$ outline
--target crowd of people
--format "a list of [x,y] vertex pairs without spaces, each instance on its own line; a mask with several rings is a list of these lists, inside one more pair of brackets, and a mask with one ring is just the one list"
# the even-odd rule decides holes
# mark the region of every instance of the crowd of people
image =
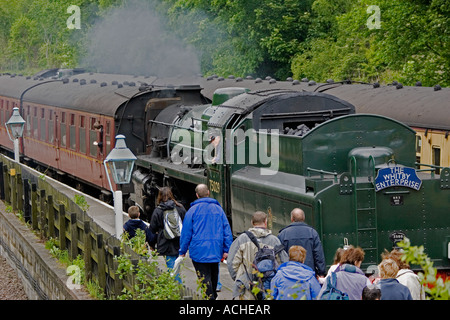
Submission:
[[[382,260],[378,267],[378,277],[368,278],[361,269],[365,254],[362,248],[347,245],[342,248],[337,248],[332,266],[327,271],[323,248],[318,234],[315,229],[305,222],[305,214],[301,208],[294,208],[291,213],[291,224],[282,229],[276,237],[267,227],[267,213],[257,210],[252,216],[252,227],[233,240],[231,229],[225,213],[217,200],[210,197],[210,192],[206,184],[199,184],[195,190],[197,198],[187,211],[174,197],[169,187],[160,188],[157,203],[148,226],[139,219],[139,208],[133,206],[128,209],[130,219],[123,227],[130,237],[134,236],[136,228],[144,229],[149,246],[165,257],[168,270],[173,269],[176,259],[183,259],[189,250],[189,256],[200,279],[205,284],[207,297],[212,300],[217,299],[217,289],[219,282],[219,262],[226,260],[230,275],[234,282],[233,299],[250,300],[255,299],[302,300],[425,300],[425,294],[418,277],[401,258],[402,254],[399,250],[385,251],[382,255]],[[181,282],[180,276],[176,273],[176,279]]]

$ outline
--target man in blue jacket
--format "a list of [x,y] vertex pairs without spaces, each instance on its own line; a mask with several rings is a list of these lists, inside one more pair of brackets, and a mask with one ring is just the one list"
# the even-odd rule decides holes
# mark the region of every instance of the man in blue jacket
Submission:
[[291,211],[291,224],[280,230],[278,237],[283,245],[285,246],[285,251],[289,253],[289,248],[294,245],[299,245],[306,249],[307,253],[304,264],[308,266],[319,276],[326,276],[326,266],[323,248],[317,231],[313,228],[305,223],[305,215],[304,211],[298,208],[296,208]]
[[227,258],[229,249],[233,240],[230,226],[226,216],[218,201],[209,197],[210,193],[208,187],[204,184],[199,184],[195,190],[198,199],[192,203],[190,208],[186,213],[181,234],[179,255],[184,257],[189,249],[189,254],[197,273],[203,279],[203,283],[206,284],[206,294],[211,299],[216,299],[217,295],[216,290],[218,279],[220,261]]

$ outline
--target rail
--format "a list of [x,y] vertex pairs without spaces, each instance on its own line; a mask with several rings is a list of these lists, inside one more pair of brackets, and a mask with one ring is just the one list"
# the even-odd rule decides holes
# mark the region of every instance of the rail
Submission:
[[[58,190],[40,177],[32,176],[25,167],[4,156],[0,155],[0,199],[12,207],[13,211],[22,211],[26,222],[42,239],[56,238],[61,250],[67,249],[70,259],[76,259],[78,255],[82,255],[85,266],[86,280],[95,280],[110,298],[114,298],[122,294],[124,288],[131,289],[135,282],[134,276],[122,279],[116,274],[118,263],[113,257],[121,255],[121,251],[130,255],[131,263],[136,264],[142,258],[129,247],[120,243],[120,241],[101,227],[69,197]],[[196,300],[202,298],[194,291],[184,286],[180,294],[183,299]]]

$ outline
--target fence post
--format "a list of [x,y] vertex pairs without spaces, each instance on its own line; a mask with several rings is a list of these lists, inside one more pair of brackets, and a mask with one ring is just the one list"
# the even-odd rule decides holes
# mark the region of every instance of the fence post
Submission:
[[77,217],[76,213],[71,213],[70,216],[70,237],[71,241],[70,254],[71,259],[76,259],[76,258],[78,254],[78,238],[77,221]]
[[5,194],[5,201],[9,203],[10,203],[10,184],[9,173],[7,165],[5,164],[2,169],[3,171],[4,190]]
[[86,281],[87,281],[91,280],[92,274],[92,265],[91,261],[92,243],[91,238],[90,221],[84,221],[84,255],[85,271]]
[[[114,275],[114,292],[116,297],[117,297],[121,294],[123,287],[123,280],[119,278],[119,276],[115,273]],[[113,249],[113,260],[112,258],[113,271],[114,273],[118,268],[118,264],[117,260],[114,259],[115,256],[119,257],[120,255],[120,247],[118,246],[114,246]]]
[[37,198],[37,185],[36,183],[32,183],[31,186],[31,217],[33,231],[38,229],[38,217]]
[[4,177],[3,162],[0,162],[0,200],[5,200],[5,182]]
[[55,236],[55,224],[54,226],[55,218],[55,212],[54,208],[53,197],[52,195],[48,195],[47,198],[47,202],[48,222],[48,236],[54,238]]
[[11,203],[13,211],[16,211],[17,209],[17,199],[16,180],[16,173],[15,168],[11,168],[10,171],[10,185],[11,193],[10,195]]
[[3,171],[4,181],[3,179],[4,183],[5,198],[6,202],[11,203],[11,193],[10,182],[9,171],[7,165],[4,165],[2,169]]
[[64,250],[66,247],[66,243],[65,239],[66,235],[65,226],[66,228],[65,221],[65,208],[64,204],[59,204],[59,246],[61,250]]
[[44,236],[46,236],[47,232],[46,231],[46,208],[45,193],[46,195],[45,189],[41,189],[43,190],[40,190],[40,200],[39,211],[40,215],[39,218],[40,222],[40,226],[41,234]]
[[23,183],[21,175],[21,173],[17,173],[16,176],[16,183],[17,201],[17,209],[23,212]]
[[103,234],[99,233],[100,234],[96,234],[97,246],[97,253],[98,275],[98,279],[100,287],[106,290],[106,270],[105,251],[103,239]]
[[29,223],[31,220],[31,215],[30,196],[30,188],[29,181],[28,179],[24,179],[23,182],[23,188],[24,202],[24,206],[23,210],[24,214],[24,219],[26,223]]

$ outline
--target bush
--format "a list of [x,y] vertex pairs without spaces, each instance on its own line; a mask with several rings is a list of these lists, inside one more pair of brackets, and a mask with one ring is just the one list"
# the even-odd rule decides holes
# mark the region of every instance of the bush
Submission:
[[423,272],[419,272],[418,275],[422,285],[423,285],[428,299],[433,300],[450,300],[450,279],[444,280],[440,277],[437,276],[437,269],[433,267],[433,263],[424,251],[424,246],[411,246],[409,238],[406,238],[398,244],[403,250],[402,260],[409,264],[419,265],[422,268]]

